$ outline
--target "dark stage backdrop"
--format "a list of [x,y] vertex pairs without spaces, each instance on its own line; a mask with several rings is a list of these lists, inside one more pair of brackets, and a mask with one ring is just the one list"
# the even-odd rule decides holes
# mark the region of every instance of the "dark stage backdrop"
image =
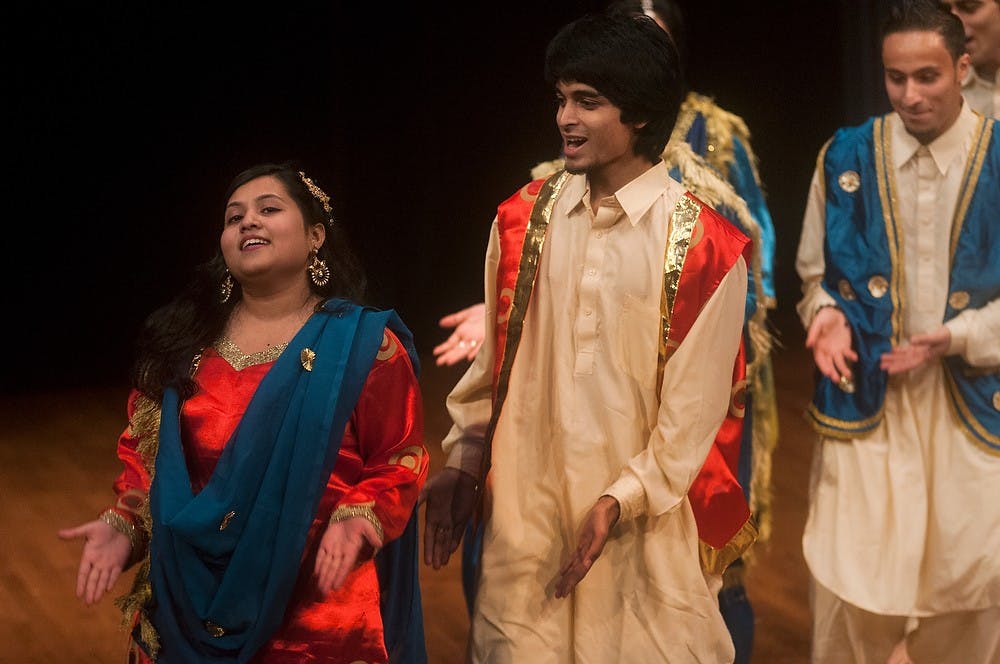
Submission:
[[[258,161],[296,159],[326,189],[370,275],[373,303],[398,309],[426,353],[441,339],[437,317],[481,298],[482,257],[496,204],[526,181],[530,167],[559,153],[552,93],[541,78],[544,47],[560,25],[606,3],[548,1],[507,3],[328,3],[320,7],[291,2],[260,9],[247,5],[197,7],[80,5],[16,10],[6,22],[6,105],[14,118],[8,124],[7,222],[4,390],[123,381],[132,358],[131,343],[141,319],[180,287],[192,266],[213,253],[221,226],[222,193],[233,174]],[[721,0],[685,3],[691,40],[691,85],[748,121],[778,231],[779,295],[783,309],[793,306],[798,287],[793,267],[802,211],[816,152],[836,127],[886,109],[873,44],[875,11],[866,3],[736,3]]]

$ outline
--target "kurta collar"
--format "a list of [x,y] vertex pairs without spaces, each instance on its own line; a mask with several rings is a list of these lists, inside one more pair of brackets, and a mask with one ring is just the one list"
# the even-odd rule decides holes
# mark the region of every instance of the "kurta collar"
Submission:
[[[607,205],[620,207],[632,226],[636,225],[663,193],[665,183],[672,181],[666,164],[662,160],[625,185],[614,194],[602,200],[601,207]],[[589,210],[589,181],[584,177],[578,177],[565,193],[571,203],[571,209],[582,206]]]
[[[972,135],[977,125],[977,116],[964,100],[960,113],[955,122],[939,137],[926,146],[939,173],[944,176],[951,164],[964,159],[968,137]],[[908,132],[898,114],[893,113],[892,120],[893,158],[895,167],[899,169],[915,156],[922,144]]]

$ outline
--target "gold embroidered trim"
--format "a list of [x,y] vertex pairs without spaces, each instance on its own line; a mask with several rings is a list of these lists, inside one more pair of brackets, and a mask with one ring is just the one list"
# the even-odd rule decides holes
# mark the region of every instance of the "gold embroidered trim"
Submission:
[[841,439],[851,439],[864,436],[871,432],[881,421],[884,415],[884,402],[876,414],[863,420],[853,421],[843,420],[831,417],[819,411],[814,404],[810,404],[807,409],[807,415],[810,423],[815,431],[825,436]]
[[740,224],[751,237],[755,249],[752,253],[749,269],[753,275],[753,284],[756,297],[756,308],[747,322],[746,335],[754,357],[746,369],[752,396],[752,409],[753,413],[751,439],[753,465],[750,490],[750,507],[756,518],[759,531],[758,542],[765,542],[770,536],[770,482],[773,452],[777,445],[778,433],[777,411],[774,402],[774,387],[770,356],[775,341],[767,326],[767,308],[775,306],[773,298],[768,298],[763,292],[762,235],[760,225],[750,212],[746,203],[716,171],[685,142],[671,142],[663,152],[663,160],[668,169],[676,167],[680,171],[682,184],[693,194],[712,207],[726,206],[735,213]]
[[240,348],[227,337],[222,336],[213,345],[220,355],[224,359],[237,371],[241,371],[251,366],[262,364],[276,360],[287,347],[288,343],[283,343],[252,354],[244,354]]
[[699,552],[702,569],[709,574],[723,575],[728,567],[750,549],[758,537],[758,529],[752,513],[739,531],[721,549],[716,549],[699,539]]
[[661,301],[661,333],[659,341],[657,373],[657,393],[662,386],[663,375],[668,356],[668,344],[672,315],[680,279],[693,230],[703,207],[688,195],[683,195],[678,199],[671,217],[664,259],[663,297]]
[[992,456],[1000,456],[1000,436],[990,432],[975,418],[961,394],[948,367],[942,366],[948,391],[951,398],[948,401],[953,414],[965,431],[967,436],[978,446]]
[[671,143],[687,143],[687,135],[696,117],[696,113],[687,102],[687,97],[679,109],[675,124],[668,141],[668,145]]
[[698,113],[705,117],[706,149],[705,159],[715,169],[728,179],[731,166],[735,162],[734,141],[737,137],[741,139],[747,154],[755,181],[760,185],[760,180],[756,165],[756,156],[751,149],[749,141],[750,135],[749,129],[742,118],[718,106],[713,98],[690,91],[682,104],[675,125],[671,133],[670,142],[686,142],[687,135]]
[[[158,635],[148,616],[146,608],[153,597],[149,577],[149,549],[147,545],[145,554],[134,578],[132,588],[130,592],[116,598],[115,603],[123,614],[122,627],[128,631],[137,620],[141,639],[151,651],[151,656],[155,659],[160,647]],[[137,451],[142,459],[151,483],[155,473],[155,458],[158,451],[161,410],[160,404],[141,394],[136,400],[134,410],[128,426],[131,435],[139,440]],[[140,520],[140,525],[148,542],[151,537],[152,523],[148,495],[137,512]]]
[[542,185],[531,211],[523,243],[515,286],[509,309],[507,332],[491,416],[486,431],[477,487],[477,505],[482,506],[481,501],[486,478],[491,462],[491,446],[496,427],[506,396],[511,370],[520,340],[524,318],[537,273],[548,225],[554,205],[571,175],[565,170],[552,176]]
[[773,298],[768,298],[763,291],[762,236],[760,225],[752,215],[746,203],[736,192],[729,183],[722,179],[703,158],[696,154],[687,143],[668,144],[663,154],[663,160],[668,169],[677,168],[680,172],[682,185],[698,198],[714,208],[725,206],[736,213],[739,223],[751,237],[754,249],[748,269],[752,273],[756,308],[747,323],[749,341],[753,349],[754,360],[747,366],[747,375],[752,379],[759,365],[770,353],[775,342],[767,327],[767,305],[776,306]]
[[897,188],[895,177],[895,170],[891,167],[892,161],[891,139],[890,132],[886,132],[887,115],[875,120],[873,124],[876,174],[878,185],[878,191],[882,207],[892,270],[890,289],[893,310],[891,318],[892,324],[892,347],[898,346],[902,341],[905,273],[901,229],[895,221],[899,218]]
[[380,540],[384,543],[384,533],[383,526],[373,510],[374,505],[374,501],[364,503],[338,506],[332,513],[329,520],[330,523],[335,523],[358,517],[366,519],[373,525]]
[[771,504],[772,498],[771,485],[773,453],[778,444],[779,428],[778,415],[772,363],[769,354],[758,363],[751,382],[752,406],[751,435],[752,462],[750,495],[750,508],[756,519],[759,531],[757,542],[763,543],[769,540],[771,532]]
[[989,145],[992,132],[992,122],[987,122],[985,117],[979,117],[977,130],[978,140],[970,149],[970,153],[966,161],[967,167],[962,179],[962,184],[952,224],[952,231],[950,241],[950,256],[949,269],[952,265],[958,241],[971,200],[975,191]]

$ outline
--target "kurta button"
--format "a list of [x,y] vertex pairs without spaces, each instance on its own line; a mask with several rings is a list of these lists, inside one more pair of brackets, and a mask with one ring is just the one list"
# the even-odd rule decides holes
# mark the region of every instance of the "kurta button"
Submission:
[[228,526],[230,522],[236,515],[236,511],[229,511],[224,517],[221,522],[219,527],[219,531],[225,530]]
[[204,621],[204,626],[207,632],[214,638],[219,638],[226,635],[225,630],[219,625],[209,620]]
[[589,317],[592,315],[592,311],[589,309],[588,309],[584,311],[584,315],[587,317]]
[[588,274],[591,276],[597,275],[596,274],[596,269],[591,268],[591,269],[588,270]]

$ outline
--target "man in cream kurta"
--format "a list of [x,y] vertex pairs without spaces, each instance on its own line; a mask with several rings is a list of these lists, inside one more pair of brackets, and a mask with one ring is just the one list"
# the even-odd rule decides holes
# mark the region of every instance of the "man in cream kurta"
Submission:
[[[729,405],[732,363],[739,341],[746,287],[746,265],[741,258],[722,282],[665,368],[662,390],[656,393],[657,339],[667,219],[683,189],[660,162],[591,210],[586,176],[573,176],[557,200],[505,405],[493,443],[492,498],[473,628],[475,650],[488,662],[559,662],[724,661],[733,657],[728,632],[715,602],[722,579],[703,575],[699,565],[698,538],[686,491],[706,456]],[[455,426],[443,444],[450,466],[478,473],[483,429],[489,417],[494,335],[489,324],[485,346],[448,400]],[[621,505],[621,517],[601,556],[569,598],[553,598],[554,582],[574,546],[576,529],[601,495],[613,496]],[[498,244],[495,223],[487,256],[486,293],[493,293]],[[497,651],[498,642],[508,640],[513,647]],[[492,304],[487,305],[487,320],[496,319]]]
[[[1000,365],[1000,299],[981,308],[965,310],[942,326],[949,286],[949,238],[963,175],[982,121],[959,97],[960,75],[954,74],[943,100],[959,110],[953,121],[946,115],[939,135],[924,143],[911,133],[898,112],[886,119],[902,240],[905,278],[902,345],[881,366],[890,373],[882,422],[867,435],[846,439],[820,436],[814,461],[810,509],[803,539],[804,554],[814,581],[814,662],[885,662],[887,655],[906,657],[900,638],[905,634],[914,661],[996,662],[1000,635],[1000,456],[973,441],[951,413],[942,363],[934,356],[908,370],[899,364],[897,354],[928,345],[931,336],[938,353],[962,356],[971,366],[988,369]],[[797,307],[804,326],[818,339],[819,315],[839,311],[836,300],[823,288],[827,187],[858,187],[848,179],[828,181],[820,161],[811,185],[796,262],[805,295]],[[916,115],[935,91],[925,92],[925,101],[894,95],[893,83],[913,86],[904,79],[928,64],[907,51],[901,56],[894,50],[903,40],[906,51],[922,35],[934,35],[945,52],[937,33],[909,31],[886,35],[883,52],[890,98],[899,113]]]
[[[534,285],[494,436],[485,496],[485,536],[470,638],[470,662],[497,663],[732,662],[733,646],[716,600],[722,577],[701,572],[697,526],[687,494],[730,407],[734,364],[740,344],[748,270],[742,255],[724,273],[688,333],[664,367],[661,389],[657,389],[665,251],[674,207],[685,192],[659,159],[682,97],[676,51],[651,19],[589,16],[565,27],[549,46],[546,67],[560,103],[556,121],[563,136],[568,177],[554,201]],[[502,244],[495,220],[486,259],[487,335],[482,349],[447,401],[455,425],[443,443],[448,467],[428,485],[425,558],[437,568],[457,545],[448,515],[465,506],[440,487],[480,476],[485,434],[493,406],[492,389],[496,342],[498,265]],[[586,65],[631,71],[629,81],[577,72],[571,80],[560,75],[583,42],[608,50]],[[621,110],[618,85],[641,87],[647,96],[665,95],[654,104]],[[613,42],[627,32],[630,48]],[[440,542],[452,538],[441,557]],[[588,80],[606,81],[607,91]],[[673,109],[661,116],[650,108]]]

